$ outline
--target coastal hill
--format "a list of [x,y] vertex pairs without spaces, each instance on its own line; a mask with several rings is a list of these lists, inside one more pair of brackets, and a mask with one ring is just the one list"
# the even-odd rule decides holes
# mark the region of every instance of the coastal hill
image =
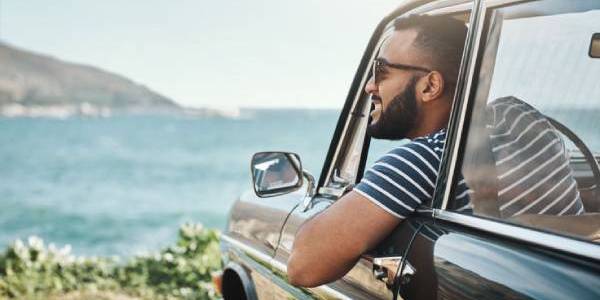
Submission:
[[66,62],[49,56],[38,54],[11,46],[0,42],[0,98],[0,115],[9,116],[24,116],[105,115],[114,112],[134,113],[139,112],[178,112],[184,110],[172,100],[126,78],[94,67]]

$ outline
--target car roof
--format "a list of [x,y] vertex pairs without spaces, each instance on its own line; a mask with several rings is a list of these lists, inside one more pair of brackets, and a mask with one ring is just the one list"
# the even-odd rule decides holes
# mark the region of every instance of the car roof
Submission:
[[423,12],[440,8],[449,7],[453,6],[472,2],[472,0],[405,0],[393,11],[392,15],[402,14],[412,10],[417,10]]

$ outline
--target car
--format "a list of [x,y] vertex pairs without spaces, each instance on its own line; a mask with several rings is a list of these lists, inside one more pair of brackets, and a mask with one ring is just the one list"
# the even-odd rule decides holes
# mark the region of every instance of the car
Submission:
[[[598,166],[600,137],[597,131],[600,116],[600,1],[592,0],[458,0],[438,1],[408,0],[383,19],[375,30],[362,57],[335,130],[318,180],[303,168],[299,155],[288,152],[262,152],[254,155],[250,165],[255,190],[239,198],[232,207],[221,240],[224,269],[220,278],[223,299],[332,299],[600,299],[600,170]],[[468,31],[441,163],[431,202],[419,208],[374,249],[368,251],[344,277],[334,282],[313,288],[295,287],[288,282],[286,268],[296,232],[304,221],[326,209],[359,182],[365,171],[390,146],[370,139],[366,132],[372,103],[363,88],[371,75],[372,63],[382,42],[391,33],[393,20],[413,14],[449,15],[468,24]],[[546,199],[557,191],[556,184],[573,181],[568,187],[575,197],[568,207],[556,211]],[[555,147],[558,154],[546,158],[538,151],[527,154],[518,149],[504,158],[498,150],[510,148],[517,139],[525,147]],[[471,212],[457,208],[457,185],[462,173],[469,188]],[[503,187],[501,180],[517,169],[522,171],[516,181],[532,180],[521,190],[506,192],[516,185]],[[508,132],[494,133],[489,119],[501,104],[507,107],[496,123],[505,123]],[[527,114],[538,116],[530,125],[522,125],[526,117],[510,118],[512,107],[528,108]],[[502,135],[515,137],[513,142],[499,145],[495,139]],[[531,196],[537,196],[524,207],[515,205]],[[550,179],[562,172],[561,182],[552,185]],[[501,164],[511,163],[508,173],[500,173]],[[540,205],[538,213],[528,213],[528,208]],[[554,138],[542,143],[541,137],[547,134]]]

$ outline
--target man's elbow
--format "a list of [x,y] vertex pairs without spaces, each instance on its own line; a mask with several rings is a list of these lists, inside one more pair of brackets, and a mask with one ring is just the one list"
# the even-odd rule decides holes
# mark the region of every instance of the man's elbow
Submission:
[[288,261],[287,268],[287,274],[288,282],[294,286],[303,287],[315,287],[322,284],[318,275],[314,268],[309,264],[303,261],[300,255],[292,253]]

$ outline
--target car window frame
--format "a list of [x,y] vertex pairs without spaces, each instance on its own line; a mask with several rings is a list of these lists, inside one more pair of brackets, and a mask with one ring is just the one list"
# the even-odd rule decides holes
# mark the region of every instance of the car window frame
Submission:
[[[364,98],[364,87],[368,78],[373,57],[376,53],[378,46],[386,30],[394,19],[418,8],[424,6],[430,6],[434,8],[446,6],[451,4],[456,5],[466,1],[470,2],[473,0],[444,0],[440,1],[428,0],[424,1],[414,0],[403,3],[387,16],[380,21],[370,38],[362,57],[347,95],[346,100],[338,119],[316,188],[316,195],[327,198],[337,199],[347,190],[343,187],[332,185],[332,179],[335,172],[335,167],[342,163],[345,157],[341,155],[346,142],[354,133],[351,129],[354,121],[352,116],[356,113],[355,109],[361,102]],[[363,144],[360,161],[355,179],[359,181],[364,169],[364,165],[366,161],[362,161],[362,153],[368,150],[368,141],[366,135],[363,140]]]
[[[470,48],[472,48],[471,44],[475,44],[476,35],[480,26],[478,19],[479,14],[477,9],[481,0],[472,0],[454,1],[452,6],[444,6],[442,2],[450,3],[450,1],[443,1],[431,3],[408,12],[403,15],[417,14],[438,15],[446,15],[469,14],[469,24],[478,24],[469,26],[459,73],[456,85],[456,89],[447,131],[446,145],[451,144],[456,135],[459,131],[451,129],[458,125],[459,117],[464,109],[463,104],[467,88],[470,84],[467,71],[473,68],[470,64],[469,60],[464,59],[469,57]],[[434,203],[436,199],[440,199],[439,191],[445,190],[445,185],[446,179],[438,176],[430,205],[418,209],[419,212],[430,212],[430,209],[434,207]],[[452,150],[446,147],[442,156],[438,174],[442,175],[442,170],[449,160]],[[368,152],[363,152],[362,163],[364,165],[368,158]],[[358,177],[359,180],[364,174],[360,173]],[[369,143],[371,137],[366,137]]]
[[469,57],[470,64],[475,68],[466,81],[472,85],[468,88],[469,92],[464,96],[460,104],[463,109],[451,117],[450,126],[457,127],[457,132],[451,133],[449,127],[448,138],[456,142],[446,144],[444,155],[449,163],[440,172],[432,209],[432,214],[434,219],[451,223],[523,243],[530,244],[561,253],[587,259],[592,259],[600,262],[600,244],[585,240],[576,236],[569,236],[540,228],[528,227],[514,223],[479,215],[469,215],[449,210],[451,200],[454,193],[462,166],[462,154],[465,150],[471,119],[472,109],[475,104],[477,88],[479,84],[479,73],[482,67],[486,41],[486,36],[490,28],[491,19],[494,10],[508,6],[518,5],[528,2],[539,2],[543,3],[549,1],[521,1],[517,0],[507,1],[480,0],[480,20],[482,24],[478,30],[477,51]]
[[396,11],[387,16],[379,23],[371,37],[364,52],[349,91],[343,108],[340,113],[323,166],[316,189],[319,196],[336,199],[340,197],[343,192],[343,188],[336,188],[331,186],[331,182],[335,171],[335,167],[341,163],[344,158],[341,154],[344,142],[348,140],[353,133],[350,130],[353,124],[353,114],[364,92],[362,88],[366,82],[365,73],[370,68],[371,58],[387,25],[396,13],[402,13],[409,8],[399,7]]
[[[444,15],[449,14],[470,14],[469,19],[473,18],[472,12],[479,0],[444,0],[440,1],[434,1],[409,9],[399,8],[382,20],[372,37],[354,79],[353,86],[358,83],[358,88],[350,88],[355,92],[349,94],[346,104],[340,116],[333,141],[330,147],[326,162],[322,171],[317,190],[319,195],[337,199],[347,190],[343,187],[336,186],[333,178],[336,174],[336,167],[348,160],[347,146],[352,143],[363,143],[359,154],[360,160],[354,174],[354,182],[345,183],[352,185],[360,181],[364,173],[369,151],[370,137],[363,132],[363,136],[357,135],[357,131],[364,129],[367,125],[369,119],[370,103],[368,96],[364,91],[364,87],[371,75],[371,65],[382,43],[393,31],[393,23],[396,18],[412,14]],[[460,77],[456,86],[461,85]],[[469,28],[469,33],[473,29]],[[366,64],[366,69],[362,66]]]
[[[393,23],[393,19],[386,23],[384,28],[368,58],[367,68],[362,74],[359,86],[350,109],[347,113],[344,129],[337,144],[335,155],[328,169],[325,181],[320,189],[321,192],[325,192],[339,197],[343,192],[345,186],[334,186],[340,183],[353,184],[360,180],[360,176],[364,169],[363,153],[368,152],[369,142],[369,137],[365,134],[369,119],[370,103],[367,95],[363,89],[369,79],[373,61],[378,52],[379,47],[390,33],[390,27]],[[352,176],[354,180],[349,180],[352,182],[343,182],[335,181],[335,177],[339,177],[338,171],[341,164],[342,168],[353,157],[359,156],[358,164],[355,165]]]

